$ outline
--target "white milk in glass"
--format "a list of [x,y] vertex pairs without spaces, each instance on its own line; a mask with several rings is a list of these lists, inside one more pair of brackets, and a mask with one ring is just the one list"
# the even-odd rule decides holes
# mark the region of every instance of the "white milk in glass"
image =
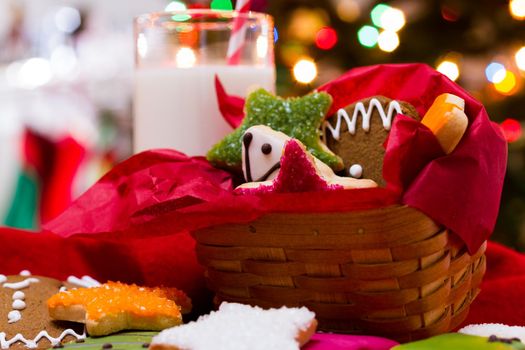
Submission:
[[220,65],[204,65],[187,68],[141,68],[136,70],[134,102],[134,149],[136,153],[145,150],[155,148],[172,148],[191,156],[204,155],[215,143],[219,141],[232,130],[219,112],[214,81],[214,77],[217,73],[228,94],[238,95],[244,97],[256,87],[262,87],[274,93],[275,87],[275,73],[273,67],[236,66]]

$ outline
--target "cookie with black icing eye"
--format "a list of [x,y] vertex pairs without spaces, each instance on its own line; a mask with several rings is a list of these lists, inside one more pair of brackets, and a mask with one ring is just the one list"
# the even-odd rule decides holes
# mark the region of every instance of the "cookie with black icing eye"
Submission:
[[408,103],[394,100],[383,96],[375,96],[357,102],[340,109],[323,123],[323,135],[328,148],[343,159],[345,169],[342,175],[351,177],[373,179],[380,187],[385,185],[382,174],[383,162],[385,151],[384,145],[396,114],[402,114],[419,121],[420,117],[414,107]]
[[32,276],[26,270],[19,275],[5,276],[0,274],[0,349],[6,349],[49,348],[62,342],[79,340],[85,338],[83,325],[66,322],[58,322],[52,321],[48,314],[46,300],[57,292],[65,285],[57,280],[40,276]]

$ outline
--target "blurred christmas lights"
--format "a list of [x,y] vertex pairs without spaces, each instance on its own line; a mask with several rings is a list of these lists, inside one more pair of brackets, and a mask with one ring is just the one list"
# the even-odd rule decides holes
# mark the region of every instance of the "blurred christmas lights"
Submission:
[[278,43],[277,42],[279,38],[279,34],[277,28],[278,27],[274,27],[273,33],[274,35],[274,43]]
[[502,81],[505,77],[506,73],[506,70],[502,63],[496,62],[492,62],[486,67],[485,72],[485,74],[488,81],[492,83],[498,83]]
[[381,50],[387,52],[391,52],[395,50],[399,45],[399,38],[396,32],[387,30],[385,30],[379,34],[378,41],[378,45]]
[[338,40],[337,32],[332,28],[330,27],[324,27],[317,32],[315,40],[315,43],[317,47],[323,50],[329,50],[333,48],[336,44]]
[[62,7],[56,12],[55,17],[55,24],[58,29],[63,32],[70,34],[74,32],[80,27],[81,23],[81,17],[80,13],[76,8],[68,7]]
[[511,118],[506,118],[500,125],[500,127],[502,131],[507,142],[511,143],[516,141],[521,138],[522,134],[522,128],[521,124],[518,120]]
[[517,67],[521,70],[525,71],[525,46],[523,46],[516,52],[515,56],[515,60]]
[[379,35],[379,31],[374,27],[369,25],[364,25],[366,26],[361,27],[357,34],[358,36],[358,40],[361,45],[366,47],[371,48],[377,45]]
[[167,12],[179,11],[183,11],[187,9],[186,5],[183,2],[179,1],[171,1],[165,8],[164,10]]
[[293,69],[293,74],[296,81],[303,84],[308,84],[312,82],[316,78],[318,73],[317,71],[317,67],[314,61],[308,58],[299,60],[294,66]]
[[382,17],[384,13],[390,9],[391,9],[391,7],[385,4],[380,3],[373,8],[370,15],[373,23],[376,27],[382,27]]
[[454,22],[458,20],[460,15],[459,11],[455,8],[447,5],[443,5],[441,8],[441,14],[443,19],[450,22]]
[[191,48],[187,47],[183,47],[178,50],[178,51],[175,58],[177,66],[177,67],[182,68],[188,68],[194,66],[196,62],[196,57],[194,52]]
[[360,15],[361,11],[358,3],[354,0],[339,0],[337,4],[336,9],[337,14],[340,19],[346,22],[352,22],[358,19]]
[[404,14],[401,10],[394,8],[390,7],[385,11],[382,14],[380,18],[380,26],[384,29],[390,31],[396,32],[400,30],[404,26],[406,22]]
[[525,19],[525,0],[511,0],[509,4],[509,9],[511,14],[513,18],[520,20],[521,20]]
[[233,10],[233,5],[231,0],[213,0],[210,5],[210,8],[213,10]]
[[517,85],[516,78],[516,77],[513,72],[506,70],[506,73],[504,77],[500,82],[494,83],[494,88],[500,93],[504,95],[509,95],[513,94]]
[[6,72],[6,77],[10,85],[28,89],[33,89],[44,85],[50,82],[53,76],[50,62],[46,59],[34,57],[24,61],[15,61],[8,66]]
[[[179,1],[172,1],[165,7],[165,11],[168,12],[184,11],[187,10],[187,6],[183,2]],[[180,13],[179,14],[175,14],[172,16],[172,20],[181,22],[186,21],[192,17],[188,14],[184,14]]]
[[454,62],[448,60],[444,60],[438,65],[437,70],[446,76],[451,80],[453,81],[457,80],[460,74],[458,65]]

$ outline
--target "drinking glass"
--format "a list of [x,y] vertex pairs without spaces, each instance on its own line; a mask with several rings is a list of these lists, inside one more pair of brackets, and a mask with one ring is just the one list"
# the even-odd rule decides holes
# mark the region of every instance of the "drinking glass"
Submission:
[[[217,142],[232,130],[219,112],[214,80],[216,74],[228,93],[244,97],[253,89],[262,87],[274,93],[275,83],[273,20],[271,16],[260,13],[240,13],[233,11],[190,10],[179,12],[145,14],[135,18],[135,54],[134,109],[134,152],[155,148],[172,148],[192,156],[203,155]],[[228,52],[228,47],[239,49],[235,58]]]

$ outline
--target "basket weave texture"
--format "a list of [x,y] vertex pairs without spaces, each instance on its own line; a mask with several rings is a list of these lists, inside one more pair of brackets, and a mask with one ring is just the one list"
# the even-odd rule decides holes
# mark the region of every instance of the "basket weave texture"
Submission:
[[216,301],[237,302],[265,307],[304,306],[315,312],[321,330],[349,333],[379,335],[402,341],[419,339],[449,331],[457,327],[467,316],[470,304],[476,296],[485,270],[485,243],[474,255],[470,255],[463,244],[453,235],[418,210],[400,204],[378,209],[337,213],[304,214],[272,213],[246,224],[229,224],[203,229],[192,233],[197,242],[197,255],[201,264],[205,267],[208,286],[216,293]]

